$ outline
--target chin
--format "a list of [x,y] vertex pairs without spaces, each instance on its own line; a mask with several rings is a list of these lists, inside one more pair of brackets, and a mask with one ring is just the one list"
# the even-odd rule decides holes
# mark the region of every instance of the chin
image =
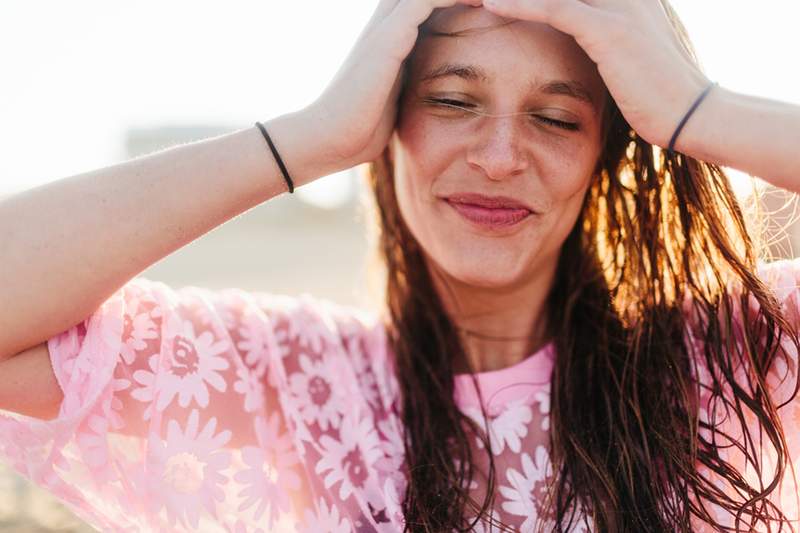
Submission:
[[485,258],[457,256],[441,261],[437,261],[439,268],[445,272],[447,276],[454,279],[463,284],[475,287],[490,289],[499,289],[515,285],[525,276],[521,264],[495,260],[486,260]]

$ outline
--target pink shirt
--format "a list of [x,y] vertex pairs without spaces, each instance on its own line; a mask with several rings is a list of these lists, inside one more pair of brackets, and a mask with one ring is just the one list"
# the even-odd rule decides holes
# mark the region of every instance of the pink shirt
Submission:
[[[398,386],[380,320],[363,311],[305,295],[293,297],[231,289],[216,291],[195,287],[178,289],[140,277],[128,282],[83,322],[48,340],[53,369],[65,396],[58,417],[48,422],[0,410],[0,459],[60,499],[81,518],[100,530],[119,532],[228,531],[237,533],[270,531],[347,532],[402,530],[401,501],[405,486]],[[524,532],[534,531],[540,520],[540,492],[552,470],[547,447],[550,375],[555,355],[552,343],[511,367],[475,375],[486,401],[498,476],[495,515]],[[798,283],[800,259],[761,265],[760,276],[776,291],[791,321],[800,322]],[[800,396],[780,411],[794,461],[800,462]],[[457,375],[455,400],[465,413],[480,420],[478,397],[469,376]],[[778,378],[797,371],[797,354],[790,351],[790,360],[777,363],[769,378],[778,399],[788,398],[794,379],[780,383]],[[797,517],[796,486],[787,478],[779,505],[789,517]],[[718,518],[732,526],[732,517],[713,505]],[[696,346],[700,341],[687,332],[687,339]],[[698,523],[695,531],[711,531]],[[581,524],[572,531],[590,531]],[[699,368],[701,381],[708,371]],[[477,481],[472,490],[484,490]]]

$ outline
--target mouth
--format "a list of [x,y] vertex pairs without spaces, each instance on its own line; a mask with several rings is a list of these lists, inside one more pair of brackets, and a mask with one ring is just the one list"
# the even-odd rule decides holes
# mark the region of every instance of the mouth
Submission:
[[517,199],[506,196],[490,196],[476,193],[464,192],[459,192],[443,197],[446,200],[454,203],[472,205],[485,208],[498,209],[512,209],[534,211],[530,206]]
[[443,199],[460,215],[469,222],[484,228],[495,229],[512,227],[521,223],[535,213],[525,207],[487,207],[483,205],[479,205],[456,201],[451,198]]

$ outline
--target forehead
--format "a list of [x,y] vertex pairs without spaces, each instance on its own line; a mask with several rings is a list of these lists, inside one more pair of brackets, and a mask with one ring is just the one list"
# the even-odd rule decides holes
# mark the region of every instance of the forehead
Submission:
[[[447,63],[471,64],[487,75],[487,79],[475,80],[483,82],[502,82],[526,86],[535,85],[551,79],[573,79],[586,86],[590,93],[599,98],[604,93],[604,86],[595,64],[569,35],[558,31],[546,24],[501,18],[483,9],[459,5],[449,8],[436,10],[421,28],[421,34],[409,65],[411,80],[418,80]],[[443,36],[439,33],[456,34]]]

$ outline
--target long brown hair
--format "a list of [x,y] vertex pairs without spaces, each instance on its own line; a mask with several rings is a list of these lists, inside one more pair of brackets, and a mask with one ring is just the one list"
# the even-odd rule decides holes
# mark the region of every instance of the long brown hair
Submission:
[[[562,247],[556,278],[547,300],[548,328],[558,353],[552,375],[550,443],[554,474],[547,501],[558,531],[568,531],[575,519],[570,510],[585,508],[597,532],[690,531],[690,515],[727,532],[698,501],[715,503],[736,515],[736,532],[778,521],[782,532],[785,515],[768,498],[786,471],[787,441],[765,380],[783,342],[799,347],[797,336],[768,287],[756,275],[757,249],[725,173],[720,167],[655,148],[635,133],[610,97],[604,122],[604,148],[577,222]],[[467,531],[475,524],[467,516],[486,519],[494,500],[496,474],[487,432],[464,415],[454,403],[454,362],[465,355],[463,346],[434,289],[419,246],[401,216],[396,199],[392,166],[387,153],[369,165],[368,177],[377,229],[377,252],[385,277],[385,317],[401,390],[408,486],[402,503],[408,531]],[[692,358],[703,361],[711,371],[710,394],[743,423],[744,441],[732,443],[760,473],[760,446],[770,445],[776,458],[775,476],[754,486],[719,451],[719,428],[698,418],[698,387],[692,377]],[[481,438],[488,455],[486,499],[473,502],[468,487],[476,472],[470,441]],[[669,5],[662,2],[684,50],[698,63],[683,25]],[[727,481],[741,499],[723,493],[695,469],[698,462]],[[701,354],[692,354],[685,338],[691,315],[703,341]],[[733,317],[755,299],[758,310],[736,323]],[[733,375],[742,361],[749,370],[744,383]],[[745,408],[759,424],[755,435],[744,419]]]

